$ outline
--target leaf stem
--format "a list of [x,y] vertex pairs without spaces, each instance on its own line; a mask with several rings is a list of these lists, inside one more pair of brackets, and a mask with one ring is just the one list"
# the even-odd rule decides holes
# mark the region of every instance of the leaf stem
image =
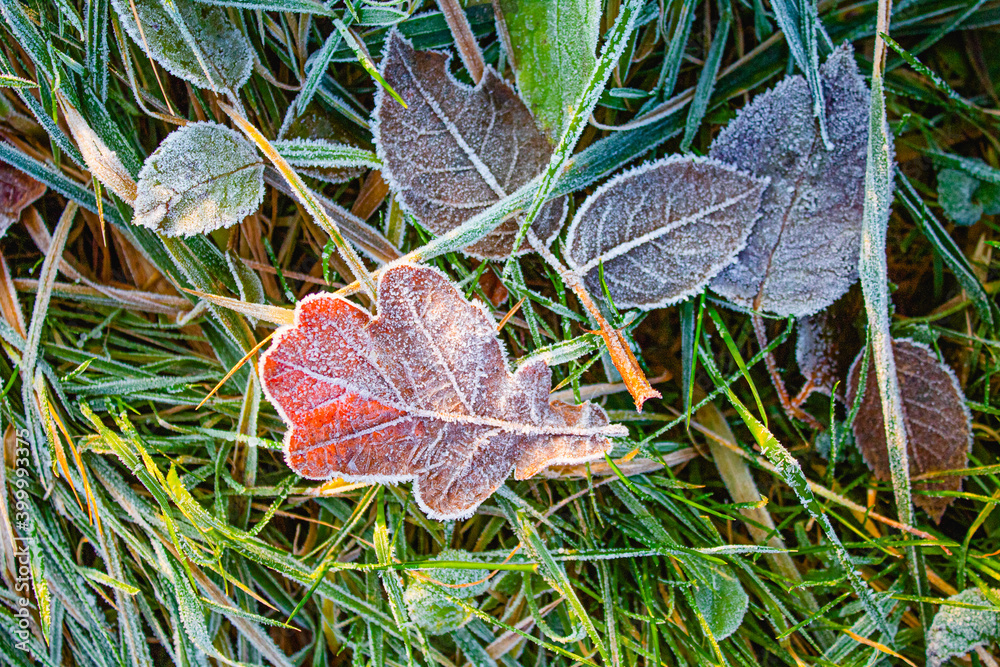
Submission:
[[612,361],[622,378],[636,405],[637,411],[641,412],[643,403],[650,398],[658,398],[662,395],[652,388],[640,367],[632,351],[623,338],[620,332],[612,327],[606,320],[597,305],[587,291],[581,277],[575,272],[564,266],[536,235],[529,229],[527,233],[527,240],[534,250],[557,271],[598,324],[600,334],[605,343]]
[[485,70],[485,63],[480,49],[467,18],[457,0],[436,0],[439,6],[455,41],[461,59],[474,83],[478,84],[482,78]]

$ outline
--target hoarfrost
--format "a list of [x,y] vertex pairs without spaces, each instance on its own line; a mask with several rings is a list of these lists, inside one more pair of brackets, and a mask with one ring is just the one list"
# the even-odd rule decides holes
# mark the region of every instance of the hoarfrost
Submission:
[[708,282],[733,261],[744,247],[757,216],[767,179],[756,178],[718,161],[701,158],[669,157],[621,174],[604,185],[585,201],[571,223],[566,243],[568,263],[584,278],[591,293],[601,294],[600,267],[603,263],[605,281],[615,305],[623,307],[656,308],[668,305],[700,291]]
[[[384,165],[383,176],[403,205],[428,229],[438,235],[448,232],[525,185],[547,167],[553,149],[535,125],[529,110],[505,81],[489,66],[474,89],[455,80],[448,71],[449,54],[435,51],[417,51],[394,29],[387,39],[380,71],[385,80],[407,103],[406,109],[379,88],[376,98],[374,137],[378,154]],[[513,216],[483,238],[463,250],[478,258],[508,258],[523,216]],[[531,228],[547,245],[559,230],[566,213],[565,197],[545,204]],[[526,241],[517,252],[532,250]]]
[[469,303],[442,273],[433,268],[404,265],[384,271],[377,286],[377,318],[345,300],[328,295],[314,295],[297,304],[294,325],[281,328],[260,363],[265,393],[289,427],[284,441],[286,461],[296,472],[310,479],[342,478],[355,481],[392,484],[412,480],[417,503],[432,519],[466,518],[505,481],[513,469],[517,479],[528,478],[550,465],[595,460],[612,448],[608,437],[625,435],[624,427],[610,426],[602,409],[589,403],[576,406],[548,400],[552,373],[543,362],[526,363],[511,373],[492,318],[482,305]]
[[[951,368],[939,362],[929,347],[906,339],[896,339],[892,344],[904,418],[910,473],[913,478],[933,472],[966,468],[972,443],[971,416],[965,403],[965,397]],[[870,361],[862,403],[852,427],[855,438],[865,460],[878,479],[885,481],[891,478],[881,399],[874,368]],[[954,497],[938,497],[914,494],[912,502],[926,511],[938,524],[947,507],[954,501]],[[960,491],[964,476],[944,476],[933,482],[913,482],[913,490]],[[860,378],[861,353],[850,368],[848,384],[848,405],[854,404]]]
[[[170,73],[199,87],[221,92],[239,90],[252,74],[253,56],[249,42],[229,18],[224,8],[190,0],[171,0],[184,24],[183,30],[168,13],[160,0],[112,0],[112,4],[125,30],[141,50],[148,53]],[[137,13],[141,27],[135,22]]]
[[233,130],[214,123],[192,123],[172,132],[146,161],[139,175],[138,190],[134,206],[134,222],[171,236],[187,236],[233,225],[257,209],[264,196],[263,163],[252,146]]
[[866,164],[869,93],[854,61],[852,48],[846,44],[835,51],[820,69],[831,150],[826,150],[813,114],[813,104],[808,85],[801,76],[788,77],[771,90],[756,97],[716,138],[709,155],[759,176],[771,177],[771,187],[764,193],[761,216],[737,262],[712,281],[712,289],[739,306],[799,318],[829,306],[857,280]]
[[[927,667],[939,667],[948,662],[950,658],[964,655],[981,646],[985,646],[1000,638],[1000,613],[991,610],[997,606],[978,589],[970,588],[948,598],[948,600],[968,605],[990,607],[991,609],[974,609],[960,606],[942,605],[932,621],[927,640]],[[994,590],[994,594],[1000,595],[1000,591]]]

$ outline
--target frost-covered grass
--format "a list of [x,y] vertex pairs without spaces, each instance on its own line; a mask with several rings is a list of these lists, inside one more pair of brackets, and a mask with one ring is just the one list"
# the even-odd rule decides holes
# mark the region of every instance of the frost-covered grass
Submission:
[[[809,2],[470,0],[464,10],[479,45],[459,48],[437,4],[429,1],[197,0],[0,0],[0,158],[47,185],[43,198],[5,171],[0,176],[24,202],[0,206],[17,219],[0,242],[0,413],[5,451],[0,508],[0,663],[16,665],[565,665],[748,665],[991,664],[1000,626],[1000,522],[992,512],[1000,495],[997,269],[992,256],[1000,226],[999,60],[991,51],[1000,16],[998,3],[919,0],[898,3],[885,44],[875,47],[878,1],[819,3],[817,25]],[[406,255],[435,266],[504,324],[499,335],[512,359],[543,358],[552,368],[554,397],[569,402],[591,399],[628,430],[604,461],[552,467],[525,481],[509,480],[468,519],[442,522],[427,518],[407,485],[307,481],[290,470],[281,451],[286,425],[258,386],[255,349],[306,295],[360,282],[352,299],[368,307],[379,267]],[[637,180],[668,182],[677,166],[764,168],[766,150],[861,137],[871,127],[864,198],[833,192],[838,215],[866,219],[848,240],[863,247],[862,280],[827,311],[826,323],[750,315],[719,295],[751,308],[760,271],[730,268],[730,292],[703,290],[710,278],[675,269],[681,292],[651,296],[649,312],[607,306],[620,274],[600,260],[598,210],[667,205],[611,186]],[[477,57],[518,87],[539,120],[538,174],[511,176],[456,234],[437,236],[414,222],[399,173],[380,174],[389,141],[419,152],[420,142],[372,116],[377,104],[395,104],[376,67],[392,25],[418,49],[452,50],[450,86],[478,80]],[[858,374],[892,397],[891,340],[906,338],[934,365],[938,390],[918,399],[902,389],[885,407],[928,408],[913,446],[920,466],[945,458],[929,475],[907,474],[898,429],[879,481],[867,466],[848,423],[884,413],[861,410]],[[566,214],[549,252],[516,223],[502,229],[526,234],[528,252],[480,260],[459,252],[519,209],[544,218],[550,200],[566,196]],[[637,412],[592,317],[598,306],[661,394]],[[888,53],[872,106],[860,91],[823,100],[826,57],[855,58],[867,84],[882,48]],[[764,310],[799,315],[855,277],[839,263],[810,285],[805,308],[780,287]],[[781,134],[751,113],[731,122],[754,98],[787,105],[786,119],[816,119],[808,135]],[[816,157],[817,182],[860,179],[861,140],[831,165]],[[964,441],[968,413],[974,439],[961,488],[936,438]],[[824,327],[841,349],[834,359],[820,360],[796,335]],[[819,235],[774,271],[792,276],[834,241]],[[646,219],[624,216],[643,243],[667,233]],[[660,195],[670,206],[712,190],[687,184]],[[736,229],[722,252],[728,267],[748,236]],[[716,144],[709,160],[670,157],[687,151],[705,157],[726,125],[731,146]],[[943,498],[953,499],[938,524],[923,510]],[[566,263],[589,271],[571,284],[556,270]],[[852,98],[851,128],[830,110]],[[513,37],[497,31],[493,8],[506,13]],[[847,370],[869,340],[873,362]],[[625,238],[607,256],[630,253],[642,243]],[[517,39],[549,25],[549,39]],[[227,309],[218,296],[255,305]],[[944,403],[957,385],[966,401]],[[755,98],[795,73],[774,95]],[[504,145],[479,151],[496,160]]]

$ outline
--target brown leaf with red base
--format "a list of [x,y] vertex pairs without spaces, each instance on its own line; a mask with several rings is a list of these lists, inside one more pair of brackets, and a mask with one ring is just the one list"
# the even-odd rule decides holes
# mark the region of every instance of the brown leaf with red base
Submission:
[[[900,339],[892,342],[905,420],[910,474],[912,478],[938,471],[966,469],[972,441],[971,417],[965,404],[965,397],[952,370],[940,362],[928,347],[910,340]],[[866,461],[878,479],[885,481],[891,477],[881,401],[874,367],[870,358],[864,395],[852,428],[857,443]],[[938,497],[914,494],[913,503],[924,510],[938,524],[947,507],[954,501],[954,497]],[[960,491],[964,476],[944,476],[933,482],[913,482],[912,490]],[[851,367],[848,383],[848,406],[854,403],[860,377],[861,357],[860,353]]]
[[295,325],[282,327],[260,363],[265,392],[290,428],[284,440],[288,466],[307,478],[389,483],[413,480],[415,500],[431,519],[454,519],[468,516],[514,472],[517,479],[526,479],[552,464],[578,463],[598,459],[612,447],[608,437],[626,435],[624,427],[610,426],[603,409],[587,402],[577,407],[548,399],[552,373],[543,362],[526,363],[511,374],[492,316],[481,305],[468,302],[443,274],[432,268],[404,265],[384,272],[377,289],[377,318],[338,296],[314,295],[296,306]]
[[46,186],[22,171],[8,164],[0,162],[0,237],[2,237],[11,226],[18,221],[21,211],[40,197],[46,190]]

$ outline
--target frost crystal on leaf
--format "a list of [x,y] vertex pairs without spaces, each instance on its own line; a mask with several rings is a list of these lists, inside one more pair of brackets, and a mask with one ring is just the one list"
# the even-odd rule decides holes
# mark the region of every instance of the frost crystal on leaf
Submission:
[[736,304],[751,309],[801,317],[822,310],[844,293],[858,278],[859,247],[861,234],[870,96],[848,45],[837,49],[820,68],[829,137],[834,150],[825,150],[813,112],[812,100],[806,80],[800,76],[788,77],[773,89],[756,97],[715,139],[709,155],[759,176],[769,176],[772,181],[763,198],[761,216],[738,260],[712,281],[712,289]]
[[[942,605],[932,621],[927,640],[927,667],[939,667],[948,662],[950,658],[964,655],[978,647],[987,645],[1000,638],[1000,613],[987,609],[973,609],[965,607]],[[991,608],[996,606],[991,600],[987,599],[979,589],[970,588],[948,598],[951,601]],[[995,588],[994,593],[1000,594]]]
[[[420,574],[421,578],[408,585],[404,594],[404,599],[409,613],[414,622],[430,634],[436,635],[453,632],[466,623],[472,615],[471,611],[456,604],[448,597],[463,599],[472,598],[485,592],[491,584],[491,580],[483,581],[488,575],[488,570],[449,568],[423,570]],[[469,552],[453,549],[445,549],[431,561],[477,561]]]
[[753,177],[721,162],[701,158],[669,157],[643,166],[615,177],[586,200],[575,216],[567,236],[567,259],[574,270],[585,277],[587,288],[594,294],[602,294],[599,278],[600,266],[603,262],[605,281],[616,306],[648,309],[666,306],[698,292],[715,276],[733,261],[743,248],[755,220],[767,180]]
[[310,297],[297,304],[294,325],[281,328],[260,363],[265,392],[290,428],[285,438],[286,461],[293,470],[310,479],[340,478],[386,484],[412,480],[417,504],[433,519],[454,519],[468,516],[514,472],[517,479],[528,478],[551,464],[592,461],[611,449],[610,436],[625,435],[624,427],[610,426],[602,409],[589,403],[577,406],[548,400],[551,372],[544,362],[528,362],[510,374],[494,321],[482,306],[469,303],[441,272],[431,268],[406,265],[384,271],[377,288],[377,318],[347,301],[327,294]]
[[[141,50],[148,54],[171,73],[199,87],[221,92],[228,90],[236,91],[248,80],[252,72],[253,56],[249,42],[229,18],[224,8],[190,0],[172,0],[198,53],[194,51],[185,38],[184,32],[164,9],[162,0],[111,0],[115,10],[125,30]],[[137,12],[142,31],[134,21]]]
[[[417,51],[394,29],[387,39],[380,70],[387,83],[407,102],[407,109],[379,89],[375,112],[377,122],[373,129],[378,155],[384,164],[383,175],[402,203],[422,225],[438,236],[452,230],[532,180],[547,166],[553,149],[536,126],[529,110],[506,82],[489,66],[475,89],[456,81],[448,71],[449,54],[435,51]],[[506,220],[490,234],[464,249],[468,254],[481,258],[506,258],[510,254],[522,216]],[[545,204],[531,228],[547,244],[558,231],[566,213],[565,197]],[[526,242],[518,252],[531,250]]]
[[46,186],[22,171],[6,163],[0,162],[0,238],[4,235],[11,226],[18,221],[21,211],[40,197],[46,190]]
[[208,232],[235,224],[257,209],[264,196],[263,163],[253,147],[234,131],[216,123],[193,123],[172,132],[146,161],[139,175],[138,192],[134,205],[135,223],[157,230],[169,236],[184,236]]
[[[892,342],[906,428],[910,473],[913,478],[931,472],[966,468],[972,441],[971,416],[965,404],[965,397],[953,372],[948,366],[939,362],[930,348],[910,340],[899,339]],[[865,459],[877,478],[884,481],[890,479],[890,468],[882,408],[874,364],[870,361],[862,403],[852,427],[855,439]],[[954,501],[954,497],[937,497],[914,494],[913,503],[925,510],[937,524],[947,507]],[[963,476],[946,476],[932,482],[914,482],[913,490],[956,491],[961,490]],[[860,378],[861,354],[851,366],[848,383],[848,405],[853,404]]]

